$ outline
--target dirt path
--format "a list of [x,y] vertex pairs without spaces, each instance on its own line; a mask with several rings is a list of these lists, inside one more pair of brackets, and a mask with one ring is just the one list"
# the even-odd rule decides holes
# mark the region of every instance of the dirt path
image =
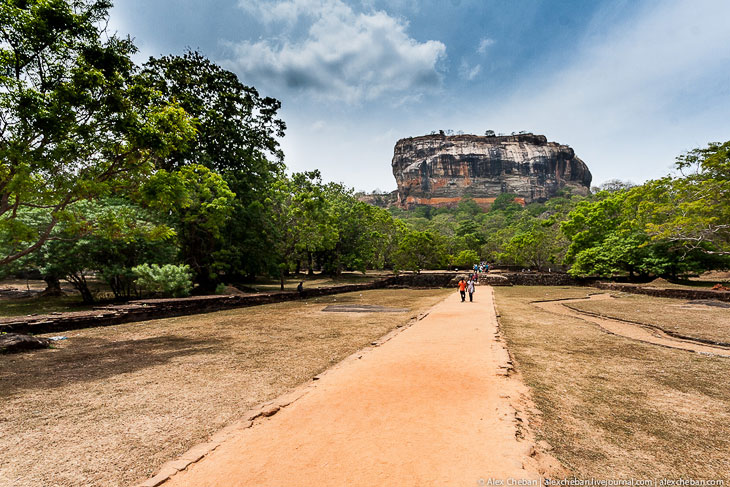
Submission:
[[597,325],[607,332],[647,343],[699,353],[730,357],[730,348],[702,343],[698,341],[673,337],[656,327],[615,319],[607,318],[576,310],[565,306],[571,303],[588,300],[603,300],[612,299],[611,294],[595,294],[586,298],[552,301],[536,302],[532,304],[553,313],[575,317],[588,321]]
[[539,480],[542,468],[535,458],[547,458],[534,452],[531,442],[520,438],[527,434],[512,404],[524,393],[524,385],[515,377],[505,373],[510,358],[496,335],[498,331],[490,287],[482,286],[475,295],[475,303],[461,303],[457,292],[432,309],[424,319],[368,352],[353,355],[306,388],[299,398],[270,417],[262,417],[239,428],[204,458],[174,475],[162,485],[166,487],[245,486],[357,486],[485,485],[489,478]]

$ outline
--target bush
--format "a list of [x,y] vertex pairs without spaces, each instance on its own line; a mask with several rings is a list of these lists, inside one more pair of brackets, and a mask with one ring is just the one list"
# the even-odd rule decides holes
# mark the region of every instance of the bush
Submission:
[[215,294],[222,295],[222,294],[226,294],[227,290],[227,285],[223,283],[219,283],[216,287],[215,292]]
[[131,269],[137,277],[135,282],[139,289],[147,293],[166,296],[179,297],[188,296],[192,287],[192,273],[188,265],[175,265],[169,264],[161,266],[157,265],[142,264]]

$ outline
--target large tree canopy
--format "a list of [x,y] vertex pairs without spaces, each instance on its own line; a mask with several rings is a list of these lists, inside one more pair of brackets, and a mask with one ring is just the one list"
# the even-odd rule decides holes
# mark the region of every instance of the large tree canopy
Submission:
[[224,271],[230,277],[252,276],[270,269],[276,260],[271,251],[276,230],[271,228],[274,217],[266,201],[271,195],[277,180],[283,176],[283,156],[277,138],[284,135],[285,123],[276,117],[281,103],[273,98],[260,96],[256,89],[242,84],[236,75],[215,64],[198,52],[190,51],[181,56],[167,56],[151,59],[145,64],[143,74],[147,86],[160,92],[168,101],[180,104],[196,121],[197,135],[190,145],[172,153],[165,163],[165,168],[171,170],[194,164],[202,165],[221,174],[236,196],[232,203],[232,212],[216,252],[218,269]]
[[[192,143],[183,149],[172,152],[165,162],[168,170],[191,164],[200,164],[224,175],[235,171],[238,185],[246,185],[246,191],[255,191],[268,186],[272,177],[283,169],[283,153],[276,138],[284,135],[285,123],[275,117],[281,105],[278,100],[268,97],[261,97],[255,88],[243,85],[235,74],[217,65],[198,52],[190,51],[181,56],[166,56],[159,58],[151,58],[144,66],[143,75],[148,85],[161,93],[168,101],[177,103],[196,120],[197,135]],[[238,187],[233,190],[240,194],[242,188]]]
[[676,166],[682,173],[682,177],[668,177],[646,184],[651,190],[650,197],[645,205],[645,210],[655,216],[648,226],[648,230],[654,239],[665,239],[675,243],[687,251],[699,251],[710,254],[730,255],[730,141],[723,143],[711,143],[707,147],[695,149],[677,159]]
[[[136,49],[130,40],[105,35],[103,27],[111,2],[107,0],[6,0],[0,4],[0,172],[0,238],[3,248],[0,265],[4,265],[39,249],[59,222],[73,219],[77,215],[66,210],[76,201],[93,199],[134,187],[174,150],[184,146],[194,133],[189,118],[181,108],[158,97],[155,92],[138,84],[134,65],[129,57]],[[18,218],[22,208],[42,208],[45,217],[30,224]]]

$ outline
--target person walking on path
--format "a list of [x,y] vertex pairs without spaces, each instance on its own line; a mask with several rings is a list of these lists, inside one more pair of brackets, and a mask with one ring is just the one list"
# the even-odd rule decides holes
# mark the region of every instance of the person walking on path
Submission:
[[473,295],[475,291],[475,282],[474,280],[470,280],[467,284],[467,289],[469,296],[469,301],[473,303]]
[[465,297],[467,285],[463,278],[461,278],[458,284],[459,294],[460,292],[461,298],[461,302],[465,302]]

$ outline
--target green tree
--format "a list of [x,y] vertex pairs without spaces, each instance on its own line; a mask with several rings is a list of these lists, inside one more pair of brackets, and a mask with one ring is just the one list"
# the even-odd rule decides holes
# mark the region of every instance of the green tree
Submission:
[[146,85],[160,92],[165,99],[178,104],[196,120],[197,136],[186,146],[171,153],[165,163],[167,170],[177,169],[190,164],[199,164],[223,175],[231,171],[236,172],[240,185],[245,185],[251,193],[266,187],[283,168],[283,155],[276,137],[284,137],[285,123],[276,117],[281,105],[278,100],[268,97],[261,97],[255,88],[242,84],[235,73],[224,69],[211,61],[197,51],[189,51],[181,56],[166,56],[151,59],[145,64],[141,75]]
[[177,251],[172,238],[174,231],[160,222],[157,216],[123,198],[108,198],[97,201],[81,201],[70,206],[69,211],[79,215],[74,221],[86,221],[83,226],[62,222],[54,230],[53,234],[38,251],[16,262],[23,267],[38,267],[48,277],[55,279],[66,279],[78,290],[84,302],[91,303],[95,298],[87,280],[89,272],[96,272],[110,287],[116,298],[127,298],[137,295],[132,267],[144,263],[166,263],[174,261]]
[[200,164],[222,175],[230,188],[236,194],[230,218],[222,233],[225,244],[217,258],[231,278],[250,276],[264,272],[275,264],[271,250],[276,232],[271,223],[275,218],[267,201],[276,181],[283,173],[283,155],[277,139],[284,136],[285,123],[276,117],[281,103],[273,98],[260,96],[256,89],[242,84],[235,74],[217,65],[198,52],[190,51],[181,56],[167,56],[151,59],[145,64],[142,75],[147,86],[160,92],[166,100],[177,103],[196,120],[197,135],[191,144],[171,153],[165,164],[167,170],[178,169],[191,164]]
[[383,268],[391,253],[397,237],[397,228],[390,214],[384,210],[357,200],[351,191],[338,184],[330,183],[325,186],[325,197],[329,216],[336,231],[336,238],[329,242],[334,245],[319,251],[317,255],[324,271],[337,274],[346,269],[364,271],[369,268]]
[[711,143],[707,147],[693,150],[677,159],[676,166],[682,173],[682,177],[668,177],[646,184],[651,198],[644,203],[643,208],[650,218],[646,228],[653,240],[666,240],[674,243],[686,251],[697,251],[709,254],[730,255],[730,141],[723,143]]
[[473,265],[479,261],[479,256],[475,251],[471,250],[464,250],[454,257],[452,261],[452,265],[464,269],[471,269]]
[[276,259],[276,273],[280,278],[281,290],[284,285],[284,276],[302,260],[307,259],[311,263],[314,253],[333,248],[338,237],[337,225],[333,219],[319,170],[309,172],[295,173],[290,177],[282,176],[275,185],[266,204],[272,211],[275,235],[272,249]]
[[195,276],[195,280],[204,292],[214,290],[218,280],[217,275],[222,268],[219,254],[224,244],[222,236],[224,229],[229,223],[232,212],[232,205],[235,195],[221,176],[202,165],[191,164],[172,171],[160,170],[149,179],[141,189],[142,198],[150,208],[170,215],[170,223],[176,230],[183,262],[189,265]]
[[619,273],[646,276],[651,274],[675,277],[681,272],[701,270],[712,261],[703,257],[697,250],[688,251],[667,239],[653,238],[646,231],[657,221],[666,217],[655,210],[657,198],[662,198],[662,192],[658,191],[654,182],[620,191],[599,193],[594,200],[582,201],[560,226],[571,242],[565,258],[572,266],[569,272],[575,275],[596,275],[607,276]]
[[518,233],[509,240],[503,248],[502,258],[507,259],[510,263],[521,266],[525,266],[539,270],[544,269],[550,262],[555,262],[556,246],[555,232],[549,227],[536,222],[530,230]]
[[496,197],[490,208],[490,212],[493,211],[501,211],[509,213],[513,213],[518,212],[522,210],[522,206],[514,201],[518,195],[510,193],[502,193]]
[[398,247],[394,256],[394,267],[399,270],[408,270],[419,272],[424,269],[442,268],[447,264],[448,257],[442,237],[431,232],[425,232],[406,230],[404,234],[399,238]]
[[[159,99],[155,92],[140,86],[130,56],[136,49],[130,40],[105,35],[103,28],[111,2],[104,0],[13,0],[0,3],[0,161],[0,238],[3,250],[0,256],[0,267],[38,250],[51,237],[57,224],[77,216],[68,208],[76,202],[127,191],[135,187],[163,160],[175,149],[184,146],[194,132],[186,113],[177,106]],[[28,223],[18,217],[24,208],[42,208],[44,217]]]

